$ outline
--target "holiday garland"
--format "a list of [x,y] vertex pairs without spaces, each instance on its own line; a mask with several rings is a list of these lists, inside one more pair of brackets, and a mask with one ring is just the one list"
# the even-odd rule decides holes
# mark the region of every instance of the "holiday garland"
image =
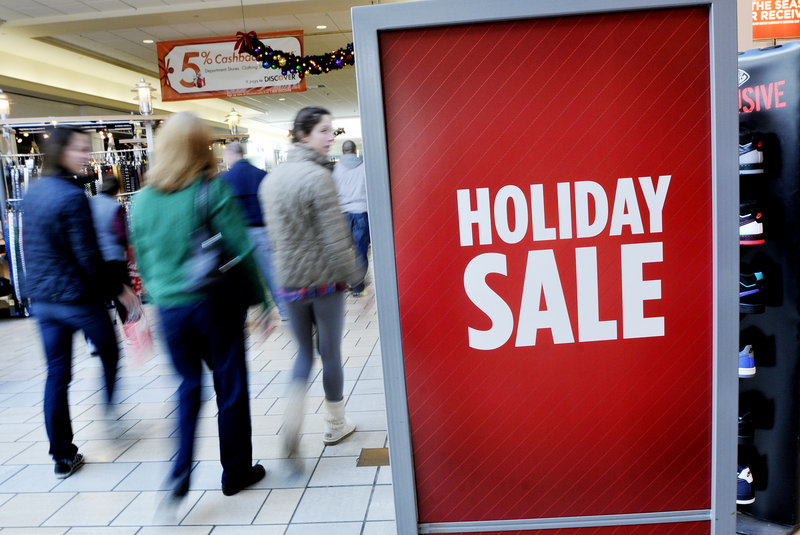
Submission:
[[237,52],[250,54],[260,62],[264,68],[281,69],[281,74],[296,74],[301,77],[310,74],[321,74],[340,69],[346,66],[354,64],[354,56],[353,43],[349,43],[345,47],[329,53],[320,55],[298,56],[292,53],[273,49],[259,40],[255,31],[245,33],[237,31],[237,39],[234,49]]

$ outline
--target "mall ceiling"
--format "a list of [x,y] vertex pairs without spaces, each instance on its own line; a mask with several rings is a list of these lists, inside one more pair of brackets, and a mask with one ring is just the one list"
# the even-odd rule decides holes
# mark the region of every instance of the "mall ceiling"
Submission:
[[[255,31],[259,34],[300,30],[304,32],[304,53],[320,54],[338,49],[353,41],[350,8],[355,6],[395,2],[400,0],[62,0],[0,0],[0,29],[73,51],[139,73],[156,86],[158,78],[156,45],[145,40],[162,41],[235,35],[237,31]],[[320,105],[330,109],[336,118],[358,117],[355,68],[348,67],[332,73],[307,77],[307,92],[232,98],[227,100],[248,118],[281,128],[287,127],[298,109],[310,105]]]

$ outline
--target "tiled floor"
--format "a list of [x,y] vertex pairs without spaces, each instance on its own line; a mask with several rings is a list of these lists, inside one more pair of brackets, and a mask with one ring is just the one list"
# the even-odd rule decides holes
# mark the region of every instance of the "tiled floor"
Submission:
[[175,392],[178,381],[158,335],[153,356],[144,362],[135,362],[123,348],[116,411],[112,418],[104,412],[100,360],[88,355],[81,335],[74,336],[75,353],[70,398],[75,440],[88,463],[68,480],[55,480],[41,412],[45,367],[36,324],[32,319],[0,319],[0,534],[75,535],[256,535],[379,535],[395,533],[390,467],[356,467],[361,448],[387,447],[385,406],[374,296],[355,299],[348,296],[343,351],[348,416],[359,425],[355,435],[336,446],[323,446],[322,389],[318,357],[309,389],[301,448],[306,470],[293,475],[282,460],[277,436],[286,404],[285,392],[295,351],[286,323],[281,324],[266,340],[250,337],[248,352],[254,455],[268,470],[267,477],[253,488],[227,498],[221,493],[215,403],[209,375],[196,440],[192,490],[177,510],[160,508],[170,461],[175,452]]

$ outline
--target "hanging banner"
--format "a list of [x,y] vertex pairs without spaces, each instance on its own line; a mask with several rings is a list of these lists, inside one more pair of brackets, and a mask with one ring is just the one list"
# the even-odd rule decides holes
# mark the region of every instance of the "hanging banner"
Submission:
[[[278,69],[265,69],[251,54],[235,52],[236,36],[215,38],[157,42],[157,48],[162,101],[170,101],[295,92],[306,91],[305,80],[295,73],[284,74]],[[264,43],[274,49],[303,55],[303,31],[294,31],[258,36]],[[281,35],[270,39],[269,35]]]
[[753,0],[752,5],[753,33],[753,39],[765,39],[788,38],[800,36],[800,0]]

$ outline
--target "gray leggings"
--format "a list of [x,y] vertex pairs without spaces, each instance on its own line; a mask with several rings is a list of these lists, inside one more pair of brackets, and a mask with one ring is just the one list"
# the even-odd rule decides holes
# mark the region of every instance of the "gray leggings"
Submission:
[[293,368],[292,377],[294,381],[307,382],[312,367],[313,351],[313,324],[317,327],[318,348],[323,366],[323,385],[326,399],[333,402],[343,400],[343,373],[341,359],[341,345],[344,323],[344,292],[335,292],[327,295],[306,300],[286,303],[290,326],[295,340],[299,347],[298,355]]

